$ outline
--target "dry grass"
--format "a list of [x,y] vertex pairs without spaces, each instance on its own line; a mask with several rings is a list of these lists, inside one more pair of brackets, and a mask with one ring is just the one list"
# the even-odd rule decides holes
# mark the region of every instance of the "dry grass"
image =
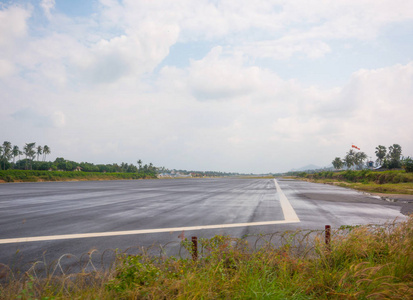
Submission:
[[[138,255],[118,254],[114,268],[105,270],[56,275],[52,272],[44,277],[37,276],[35,265],[22,278],[15,278],[8,266],[2,266],[0,273],[3,277],[0,292],[0,299],[413,299],[413,217],[409,217],[407,221],[376,226],[345,227],[333,230],[330,247],[325,246],[323,232],[301,231],[259,236],[245,239],[236,239],[226,236],[216,236],[211,239],[200,239],[200,254],[198,260],[194,261],[189,256],[180,258],[148,255],[145,251]],[[185,249],[191,249],[191,243],[185,239],[180,245]]]

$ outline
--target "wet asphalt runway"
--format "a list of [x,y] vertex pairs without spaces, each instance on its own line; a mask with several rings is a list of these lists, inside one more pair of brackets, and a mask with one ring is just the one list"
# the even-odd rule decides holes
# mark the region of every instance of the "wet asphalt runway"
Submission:
[[[27,237],[106,232],[241,223],[273,221],[284,221],[284,215],[280,205],[280,196],[272,179],[192,179],[158,180],[73,182],[0,184],[0,263],[17,266],[35,261],[41,258],[51,262],[67,252],[73,254],[72,260],[80,259],[81,255],[96,249],[99,258],[103,258],[105,250],[144,246],[171,243],[164,247],[166,253],[174,253],[182,235],[180,231],[118,236],[82,238],[18,243],[1,244],[1,240]],[[210,229],[184,231],[183,236],[211,237],[217,234],[227,234],[236,237],[253,234],[268,233],[293,229],[323,229],[327,223],[333,226],[380,223],[397,218],[404,219],[400,204],[386,202],[377,198],[347,189],[327,185],[287,180],[278,180],[279,185],[291,204],[300,220],[300,223],[291,223],[249,227]]]

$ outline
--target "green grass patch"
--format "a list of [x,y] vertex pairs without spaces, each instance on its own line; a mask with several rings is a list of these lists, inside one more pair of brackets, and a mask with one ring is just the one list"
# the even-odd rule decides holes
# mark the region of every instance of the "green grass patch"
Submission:
[[302,174],[298,177],[293,177],[312,182],[334,184],[340,186],[352,188],[363,191],[379,193],[398,194],[406,194],[413,195],[413,173],[408,173],[404,170],[378,171],[364,170],[358,171],[346,170],[348,171],[336,172],[329,171],[325,172],[320,172],[312,174]]
[[[386,184],[367,183],[361,182],[363,183],[349,183],[341,184],[341,186],[351,188],[362,191],[375,193],[392,194],[402,194],[413,195],[413,183],[404,183],[390,184],[392,183]],[[337,184],[340,185],[340,183]]]
[[[249,243],[244,239],[237,239],[226,236],[216,236],[210,239],[199,239],[200,253],[198,260],[194,261],[190,258],[181,258],[161,256],[150,256],[144,251],[139,255],[118,254],[114,267],[107,271],[82,272],[77,274],[49,275],[40,279],[33,267],[20,278],[15,277],[5,265],[0,270],[3,275],[0,291],[0,299],[413,299],[413,217],[409,217],[407,221],[377,226],[344,226],[333,231],[330,247],[325,246],[323,232],[300,231],[275,235],[257,237],[257,243]],[[191,250],[191,243],[185,239],[181,244],[186,250]]]
[[9,182],[28,182],[51,181],[62,181],[85,180],[111,180],[132,179],[155,178],[157,177],[152,174],[147,174],[143,172],[133,173],[111,173],[89,172],[65,171],[47,171],[25,170],[0,170],[0,181]]

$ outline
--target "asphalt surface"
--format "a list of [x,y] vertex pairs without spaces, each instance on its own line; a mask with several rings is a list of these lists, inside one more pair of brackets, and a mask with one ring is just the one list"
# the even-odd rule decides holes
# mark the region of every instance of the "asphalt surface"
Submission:
[[80,238],[18,243],[14,242],[1,243],[9,239],[30,237],[130,231],[168,228],[241,223],[248,223],[286,220],[280,202],[280,196],[273,179],[177,179],[175,180],[154,180],[32,183],[0,184],[0,262],[17,267],[28,266],[37,260],[56,261],[65,254],[69,253],[74,256],[65,256],[63,264],[70,265],[80,260],[88,261],[88,251],[103,262],[113,256],[111,249],[133,249],[139,252],[139,247],[162,244],[166,254],[176,254],[180,239],[184,236],[212,237],[217,234],[226,234],[236,237],[295,229],[323,229],[326,224],[336,227],[343,225],[381,223],[395,219],[402,220],[406,217],[401,212],[403,204],[386,202],[377,197],[334,186],[289,180],[278,180],[279,185],[301,221],[269,225],[211,229],[174,231],[101,237]]

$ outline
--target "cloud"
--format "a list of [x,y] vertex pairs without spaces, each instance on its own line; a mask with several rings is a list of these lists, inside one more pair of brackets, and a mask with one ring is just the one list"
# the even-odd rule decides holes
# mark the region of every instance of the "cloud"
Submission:
[[[286,170],[311,163],[325,165],[348,150],[347,146],[354,142],[367,152],[379,144],[401,143],[405,154],[413,153],[411,106],[413,65],[406,57],[396,58],[401,64],[382,62],[385,58],[378,55],[374,66],[359,61],[343,72],[343,65],[347,64],[348,56],[340,47],[348,43],[357,55],[359,41],[367,48],[372,57],[377,54],[368,46],[375,45],[384,28],[412,20],[411,4],[407,1],[398,1],[395,6],[391,1],[258,1],[126,1],[101,0],[94,13],[87,18],[70,18],[62,12],[53,11],[53,1],[42,1],[43,12],[28,6],[5,5],[0,12],[0,90],[2,94],[0,128],[12,128],[3,131],[24,142],[38,138],[40,143],[52,144],[55,154],[69,159],[101,163],[117,161],[135,162],[138,158],[168,167],[195,169],[250,172],[265,172]],[[331,89],[324,83],[331,75],[320,77],[320,84],[316,86],[302,74],[307,66],[311,75],[322,69],[332,65],[344,83]],[[171,47],[180,42],[181,57],[189,61],[180,65],[167,58]],[[186,46],[202,47],[202,51],[193,55],[185,52]],[[45,14],[51,17],[44,22]]]
[[55,128],[61,127],[65,125],[65,116],[63,112],[57,111],[50,114],[46,114],[40,113],[36,110],[29,107],[17,111],[10,115],[16,122],[23,123],[40,128],[57,127]]
[[55,0],[42,0],[40,4],[40,5],[44,11],[45,14],[48,19],[52,18],[51,17],[51,13],[50,12],[55,6]]
[[14,65],[10,62],[6,60],[0,59],[0,78],[6,78],[14,74],[15,73],[15,69]]
[[0,11],[0,46],[2,49],[15,43],[16,40],[21,39],[25,37],[27,33],[27,25],[26,21],[30,16],[30,11],[21,7],[17,6],[12,6],[4,9]]
[[221,58],[222,52],[222,47],[214,47],[211,51],[204,59],[197,61],[192,61],[188,73],[188,83],[194,97],[200,100],[229,99],[236,97],[244,97],[255,91],[260,83],[260,73],[259,69],[255,67],[245,68],[242,65],[242,57]]
[[178,90],[183,93],[189,93],[196,99],[202,101],[216,100],[219,101],[234,101],[238,103],[251,100],[268,101],[276,100],[283,102],[283,98],[294,89],[294,83],[281,80],[274,72],[254,66],[250,66],[244,55],[235,55],[231,52],[227,52],[222,46],[216,46],[205,57],[199,60],[191,60],[190,65],[186,68],[181,69],[173,67],[164,67],[160,72],[161,75],[158,81],[159,87],[174,91]]
[[360,70],[353,75],[348,87],[350,89],[357,88],[357,92],[353,98],[358,103],[357,110],[354,111],[353,120],[349,125],[348,131],[353,133],[359,140],[378,141],[382,139],[384,144],[391,144],[403,140],[408,147],[409,154],[413,152],[412,146],[413,138],[412,136],[413,120],[410,115],[413,91],[413,61],[405,65],[395,65],[390,67],[371,70]]
[[320,41],[313,41],[299,40],[288,38],[281,38],[283,39],[268,41],[262,41],[254,42],[235,47],[234,46],[234,51],[241,52],[256,58],[270,58],[278,60],[284,60],[289,58],[295,54],[302,54],[312,59],[320,58],[331,51],[330,45]]

